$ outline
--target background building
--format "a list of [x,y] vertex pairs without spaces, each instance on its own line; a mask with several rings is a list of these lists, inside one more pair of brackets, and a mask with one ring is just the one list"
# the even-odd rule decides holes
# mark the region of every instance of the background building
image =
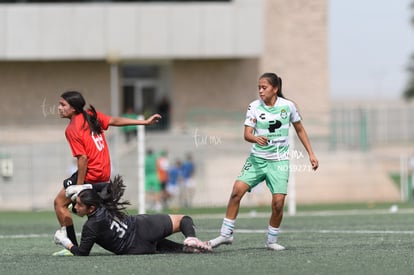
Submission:
[[[63,132],[67,122],[58,118],[57,103],[61,93],[71,89],[81,91],[90,104],[107,114],[120,115],[128,110],[145,115],[159,111],[162,103],[168,117],[164,125],[147,129],[147,146],[157,150],[169,150],[171,159],[183,156],[187,152],[193,152],[197,165],[197,191],[194,205],[224,205],[232,184],[250,148],[242,139],[242,125],[247,104],[256,98],[257,79],[265,71],[275,72],[282,77],[284,94],[298,104],[316,151],[334,165],[335,160],[329,150],[331,105],[329,97],[327,0],[306,1],[258,0],[234,0],[230,1],[133,1],[122,3],[107,1],[75,1],[40,3],[14,3],[0,4],[0,149],[4,159],[13,159],[13,175],[0,182],[0,208],[39,208],[52,207],[53,198],[72,163]],[[301,157],[302,148],[298,147],[297,167],[304,167],[295,177],[298,183],[306,183],[305,187],[298,186],[298,202],[347,201],[342,190],[322,197],[318,192],[327,188],[332,180],[331,167],[317,175],[306,170],[306,158]],[[109,136],[115,173],[122,173],[128,184],[128,195],[134,204],[137,198],[136,143],[125,144],[117,130],[110,130]],[[355,200],[388,200],[398,198],[398,193],[381,174],[379,181],[384,181],[385,191],[375,196],[368,194],[357,196]],[[259,191],[246,199],[246,203],[262,203],[267,200],[267,191]],[[356,176],[364,173],[363,168]]]

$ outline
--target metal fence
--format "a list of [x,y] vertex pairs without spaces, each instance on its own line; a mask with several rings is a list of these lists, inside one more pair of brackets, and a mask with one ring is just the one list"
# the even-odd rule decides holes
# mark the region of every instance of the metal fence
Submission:
[[343,148],[360,150],[365,151],[372,147],[380,145],[389,145],[405,143],[409,143],[414,141],[414,106],[405,104],[400,104],[402,105],[389,107],[388,106],[344,107],[337,107],[332,110],[330,116],[331,121],[330,130],[330,145],[331,149]]

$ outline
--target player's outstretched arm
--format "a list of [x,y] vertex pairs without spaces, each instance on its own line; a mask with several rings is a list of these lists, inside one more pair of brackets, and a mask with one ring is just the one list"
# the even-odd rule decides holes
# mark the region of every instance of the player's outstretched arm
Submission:
[[125,117],[111,117],[109,121],[109,125],[112,126],[119,126],[138,125],[149,125],[154,124],[159,122],[161,118],[161,115],[157,114],[154,114],[148,118],[143,120],[127,118]]

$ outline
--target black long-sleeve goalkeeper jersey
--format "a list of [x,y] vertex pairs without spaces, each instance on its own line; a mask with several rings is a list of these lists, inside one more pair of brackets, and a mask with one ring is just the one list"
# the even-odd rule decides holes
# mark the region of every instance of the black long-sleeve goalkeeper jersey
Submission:
[[134,245],[136,236],[135,232],[137,224],[134,216],[127,216],[123,222],[119,221],[119,219],[112,217],[105,207],[97,209],[94,213],[87,217],[89,218],[84,225],[82,231],[80,246],[72,246],[71,251],[74,255],[85,256],[89,255],[92,248],[95,243],[107,250],[116,254],[127,254]]

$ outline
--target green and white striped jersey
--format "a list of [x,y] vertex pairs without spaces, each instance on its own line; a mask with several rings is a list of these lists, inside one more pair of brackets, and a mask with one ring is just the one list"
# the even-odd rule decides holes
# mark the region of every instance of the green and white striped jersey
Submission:
[[255,156],[270,160],[289,160],[289,131],[290,123],[300,122],[301,118],[293,102],[284,98],[278,97],[274,106],[266,106],[263,101],[259,99],[252,102],[249,106],[246,115],[246,119],[243,125],[252,127],[255,129],[254,134],[257,136],[266,136],[268,140],[268,145],[264,146],[254,143],[250,151]]

